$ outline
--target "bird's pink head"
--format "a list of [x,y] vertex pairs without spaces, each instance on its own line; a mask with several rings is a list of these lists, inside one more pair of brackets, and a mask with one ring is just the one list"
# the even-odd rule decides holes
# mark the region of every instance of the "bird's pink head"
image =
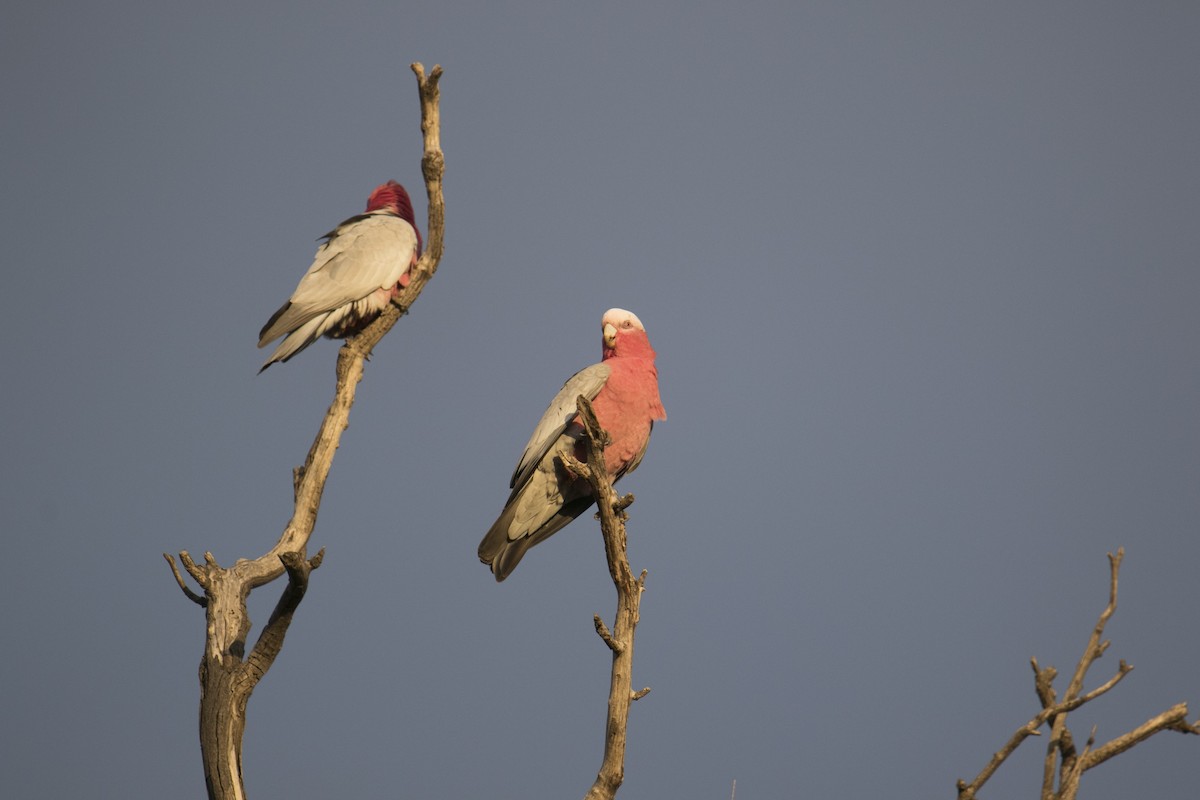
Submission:
[[422,249],[422,239],[421,234],[415,223],[415,217],[409,195],[402,185],[394,180],[390,180],[374,189],[367,200],[366,213],[381,210],[387,210],[409,223],[413,228],[417,237],[417,256],[420,256]]
[[602,316],[603,347],[603,358],[607,359],[615,356],[653,359],[655,355],[643,325],[637,316],[631,312],[623,309],[615,308],[609,310]]

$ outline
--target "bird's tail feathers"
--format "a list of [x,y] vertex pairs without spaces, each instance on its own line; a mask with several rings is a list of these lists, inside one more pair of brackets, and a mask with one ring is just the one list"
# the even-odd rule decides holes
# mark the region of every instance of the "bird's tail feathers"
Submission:
[[[320,337],[325,329],[328,313],[311,319],[285,337],[260,369],[260,373],[272,364],[278,362],[286,362],[292,357],[306,348]],[[267,342],[262,342],[259,346],[263,346]]]
[[497,581],[501,582],[511,574],[528,550],[556,533],[594,504],[594,499],[589,495],[567,501],[552,517],[535,530],[514,539],[509,539],[509,532],[516,510],[516,504],[509,503],[480,543],[478,554],[481,562],[489,565]]

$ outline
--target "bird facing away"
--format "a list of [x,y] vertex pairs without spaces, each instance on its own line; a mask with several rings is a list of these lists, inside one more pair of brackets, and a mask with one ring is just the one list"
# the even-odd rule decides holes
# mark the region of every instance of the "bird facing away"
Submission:
[[577,418],[576,401],[580,394],[590,399],[600,426],[609,433],[611,440],[604,453],[607,475],[614,482],[641,464],[655,420],[667,419],[658,391],[655,355],[641,321],[631,312],[616,308],[608,310],[602,317],[603,360],[574,374],[557,394],[536,427],[519,460],[510,482],[511,492],[503,511],[479,544],[479,559],[490,566],[497,581],[502,581],[512,572],[528,549],[551,536],[593,505],[595,498],[587,481],[567,473],[559,454],[569,452],[581,461],[585,459],[582,425]]
[[403,186],[392,180],[377,187],[369,196],[365,212],[344,221],[324,237],[312,263],[290,298],[268,321],[260,332],[258,347],[262,348],[281,336],[285,337],[261,368],[260,373],[274,362],[285,362],[322,336],[342,338],[355,334],[376,318],[410,281],[410,270],[420,256],[422,241],[415,224],[411,201]]

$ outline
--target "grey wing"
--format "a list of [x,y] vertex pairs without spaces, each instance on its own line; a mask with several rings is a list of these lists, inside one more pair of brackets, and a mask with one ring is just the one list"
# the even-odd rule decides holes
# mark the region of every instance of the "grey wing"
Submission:
[[409,267],[417,245],[415,230],[404,220],[389,214],[377,214],[352,218],[338,227],[318,250],[313,262],[289,300],[261,331],[259,347],[301,326],[318,316],[368,296],[377,289],[393,286]]
[[602,362],[579,371],[567,381],[551,402],[535,428],[517,464],[510,482],[510,488],[516,489],[525,483],[540,462],[577,414],[577,396],[582,395],[591,400],[595,398],[608,379],[611,368]]

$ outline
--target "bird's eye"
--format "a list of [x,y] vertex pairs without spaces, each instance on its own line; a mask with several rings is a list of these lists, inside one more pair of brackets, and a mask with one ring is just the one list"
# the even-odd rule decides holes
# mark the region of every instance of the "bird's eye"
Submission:
[[621,326],[623,328],[628,329],[632,327],[632,321],[627,319],[627,320],[622,321]]

